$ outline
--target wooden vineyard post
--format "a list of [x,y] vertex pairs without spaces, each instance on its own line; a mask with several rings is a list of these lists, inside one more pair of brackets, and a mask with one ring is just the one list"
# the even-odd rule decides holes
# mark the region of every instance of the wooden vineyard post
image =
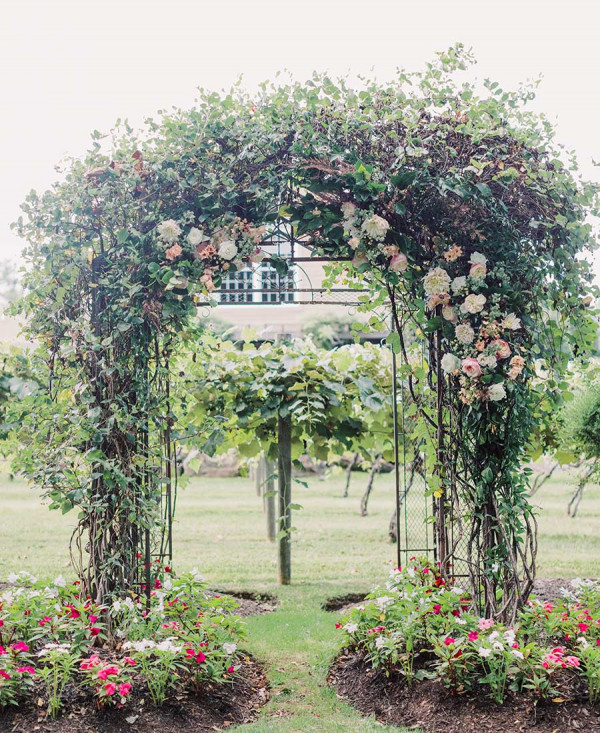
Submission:
[[265,457],[265,472],[266,476],[265,497],[265,507],[267,527],[267,537],[270,542],[274,542],[277,534],[276,525],[276,503],[275,490],[274,473],[275,469],[274,462]]
[[291,539],[290,535],[291,525],[291,469],[292,465],[291,454],[291,420],[289,416],[285,417],[280,416],[278,420],[278,531],[277,539],[278,545],[278,577],[280,585],[289,585],[291,581]]

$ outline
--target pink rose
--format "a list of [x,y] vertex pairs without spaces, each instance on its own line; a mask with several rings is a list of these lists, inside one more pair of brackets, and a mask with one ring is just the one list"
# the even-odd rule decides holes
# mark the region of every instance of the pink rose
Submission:
[[496,339],[489,344],[495,348],[495,350],[497,359],[505,359],[509,357],[511,353],[510,345],[505,341],[501,339]]
[[472,358],[467,358],[462,361],[462,371],[468,376],[473,378],[478,377],[482,374],[482,369],[479,363],[476,359]]
[[393,255],[390,260],[389,265],[389,269],[394,272],[403,272],[407,269],[408,265],[408,261],[406,255],[403,253],[399,253]]
[[477,279],[478,278],[483,278],[487,272],[487,268],[485,264],[481,263],[476,263],[471,265],[469,275],[473,278]]

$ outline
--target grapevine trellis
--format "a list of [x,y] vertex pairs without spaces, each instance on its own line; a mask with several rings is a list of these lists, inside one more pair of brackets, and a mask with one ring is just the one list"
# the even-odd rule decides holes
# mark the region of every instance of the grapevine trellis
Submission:
[[[115,133],[112,150],[104,152],[99,133],[86,161],[73,161],[62,181],[42,196],[30,195],[19,230],[30,241],[28,288],[24,309],[45,370],[48,393],[37,402],[29,447],[22,456],[27,471],[57,507],[79,509],[75,559],[88,593],[101,602],[116,592],[153,583],[151,561],[171,555],[174,466],[173,442],[180,433],[171,394],[171,361],[178,344],[192,342],[197,308],[212,300],[230,273],[262,262],[280,232],[291,232],[293,255],[301,266],[296,246],[308,249],[308,257],[327,262],[328,280],[317,294],[308,287],[298,300],[351,299],[379,325],[392,322],[387,344],[393,350],[398,554],[405,559],[414,543],[405,520],[415,490],[403,478],[413,459],[415,440],[427,469],[422,512],[432,524],[431,545],[445,578],[464,575],[483,613],[511,621],[531,590],[535,573],[535,515],[527,500],[527,475],[521,468],[531,433],[544,410],[550,411],[566,389],[560,377],[572,355],[592,344],[596,330],[582,299],[592,277],[580,253],[593,244],[587,217],[596,195],[563,164],[546,123],[523,109],[528,93],[499,93],[495,85],[479,96],[469,83],[457,85],[451,77],[470,60],[460,49],[452,49],[420,75],[400,75],[390,86],[366,81],[359,92],[325,78],[261,91],[255,100],[238,89],[221,96],[203,92],[195,110],[166,115],[138,137],[127,127]],[[271,253],[269,264],[284,282],[290,266],[284,255]],[[543,360],[548,380],[537,380],[535,358]],[[406,445],[407,423],[413,443]]]

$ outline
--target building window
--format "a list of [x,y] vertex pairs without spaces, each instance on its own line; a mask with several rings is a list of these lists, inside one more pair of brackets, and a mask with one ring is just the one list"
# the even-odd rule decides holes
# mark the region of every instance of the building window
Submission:
[[263,263],[259,269],[260,281],[260,289],[267,292],[260,293],[261,299],[263,303],[294,303],[294,275],[293,268],[283,277],[277,274],[274,268],[267,263]]
[[220,297],[220,302],[224,304],[239,303],[253,303],[253,271],[249,269],[243,270],[230,272],[222,281]]
[[234,304],[253,303],[272,304],[293,303],[295,299],[294,287],[295,279],[293,268],[284,276],[280,276],[270,264],[264,262],[254,270],[247,268],[229,273],[224,277],[219,293],[220,303],[225,304]]

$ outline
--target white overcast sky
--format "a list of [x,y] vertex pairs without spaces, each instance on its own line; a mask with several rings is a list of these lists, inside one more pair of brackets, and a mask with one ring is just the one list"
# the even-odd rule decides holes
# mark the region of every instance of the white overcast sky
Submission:
[[196,87],[222,88],[241,75],[249,87],[285,68],[300,79],[317,69],[335,74],[372,72],[382,78],[389,77],[397,66],[418,69],[437,51],[459,41],[472,48],[478,60],[476,75],[493,77],[506,87],[542,74],[544,79],[535,105],[557,122],[559,139],[578,151],[586,176],[600,179],[600,172],[591,165],[592,158],[600,159],[600,90],[599,11],[595,0],[428,0],[421,2],[362,0],[209,0],[97,0],[0,0],[0,85],[3,103],[0,118],[0,259],[18,259],[22,244],[7,227],[19,214],[19,205],[30,188],[45,189],[56,177],[54,166],[65,154],[81,155],[87,148],[93,128],[106,132],[119,116],[137,125],[160,108],[192,105]]

